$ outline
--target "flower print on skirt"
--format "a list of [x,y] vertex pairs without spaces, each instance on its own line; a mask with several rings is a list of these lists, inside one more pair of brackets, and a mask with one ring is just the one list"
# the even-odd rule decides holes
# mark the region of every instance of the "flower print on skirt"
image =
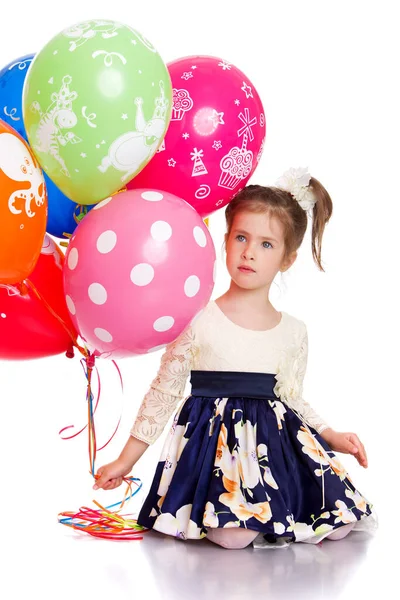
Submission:
[[292,542],[318,543],[334,530],[346,524],[354,523],[354,529],[374,532],[377,527],[377,517],[372,505],[356,488],[335,454],[321,436],[274,394],[276,379],[274,374],[210,371],[191,371],[192,392],[176,415],[161,455],[151,488],[138,517],[138,524],[183,539],[200,539],[205,537],[209,528],[238,527],[251,529],[259,533],[254,543],[256,547],[287,545]]

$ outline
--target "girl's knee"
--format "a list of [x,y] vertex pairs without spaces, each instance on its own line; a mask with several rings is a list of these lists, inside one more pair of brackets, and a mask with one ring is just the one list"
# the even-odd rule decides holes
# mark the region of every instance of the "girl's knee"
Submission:
[[233,540],[225,539],[227,540],[221,540],[217,543],[222,547],[226,549],[243,549],[250,545],[251,542],[243,540],[241,542],[239,539]]
[[243,549],[250,545],[258,534],[256,531],[238,528],[239,529],[227,529],[218,528],[214,529],[208,529],[207,538],[212,542],[226,549]]
[[356,523],[351,523],[340,527],[335,530],[329,535],[328,534],[327,539],[329,539],[335,541],[342,539],[348,535],[354,527]]

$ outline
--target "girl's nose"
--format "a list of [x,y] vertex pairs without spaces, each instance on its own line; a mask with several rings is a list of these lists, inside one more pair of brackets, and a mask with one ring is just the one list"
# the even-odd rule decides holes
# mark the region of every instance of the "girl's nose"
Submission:
[[252,260],[254,257],[254,252],[250,245],[244,248],[242,255],[244,259],[248,260]]

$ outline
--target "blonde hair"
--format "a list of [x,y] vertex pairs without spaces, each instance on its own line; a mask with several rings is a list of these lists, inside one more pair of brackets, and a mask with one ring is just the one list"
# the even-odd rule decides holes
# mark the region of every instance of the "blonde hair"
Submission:
[[[227,206],[225,212],[228,237],[231,230],[234,218],[239,212],[247,211],[257,213],[263,213],[268,212],[270,216],[278,218],[284,227],[284,239],[285,249],[284,260],[300,247],[307,229],[307,213],[299,204],[290,193],[279,188],[256,185],[249,185],[239,192]],[[331,197],[327,191],[317,179],[311,178],[309,185],[317,201],[312,210],[312,253],[314,261],[320,270],[324,271],[321,262],[321,255],[322,239],[325,227],[331,217],[333,207]]]

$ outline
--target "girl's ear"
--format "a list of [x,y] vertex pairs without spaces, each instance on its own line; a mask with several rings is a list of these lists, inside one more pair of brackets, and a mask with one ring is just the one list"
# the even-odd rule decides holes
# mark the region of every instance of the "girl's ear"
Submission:
[[297,257],[297,251],[294,251],[282,264],[280,270],[282,273],[286,271],[292,266],[295,261]]

